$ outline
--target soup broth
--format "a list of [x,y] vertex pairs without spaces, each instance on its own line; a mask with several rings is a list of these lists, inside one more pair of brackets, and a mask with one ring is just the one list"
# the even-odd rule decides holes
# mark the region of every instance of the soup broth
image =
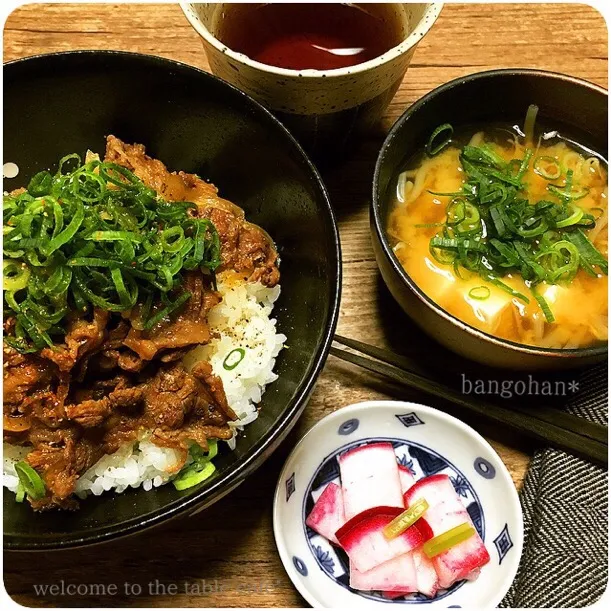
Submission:
[[454,138],[437,154],[419,156],[397,179],[387,229],[395,255],[414,282],[439,306],[466,323],[492,335],[521,344],[560,349],[585,348],[608,340],[607,266],[608,252],[607,166],[600,157],[550,132],[534,137],[510,130],[493,129],[472,131],[463,138]]

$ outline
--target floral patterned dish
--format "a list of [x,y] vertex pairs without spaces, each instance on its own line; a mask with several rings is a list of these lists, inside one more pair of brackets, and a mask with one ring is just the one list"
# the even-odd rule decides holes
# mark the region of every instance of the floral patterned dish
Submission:
[[[286,570],[301,595],[314,607],[348,607],[369,608],[382,605],[411,605],[424,604],[438,608],[477,607],[496,607],[508,590],[516,574],[522,549],[523,531],[522,512],[515,487],[507,470],[493,448],[475,431],[455,418],[432,408],[408,402],[372,401],[342,408],[318,422],[299,442],[284,465],[275,494],[273,518],[276,542]],[[475,527],[488,549],[491,559],[475,581],[462,581],[430,598],[417,593],[390,600],[380,592],[362,592],[350,588],[348,558],[342,549],[333,545],[306,525],[305,520],[318,497],[330,482],[339,483],[338,455],[358,446],[379,441],[390,442],[394,448],[398,463],[409,470],[416,480],[435,474],[447,474],[464,505]]]

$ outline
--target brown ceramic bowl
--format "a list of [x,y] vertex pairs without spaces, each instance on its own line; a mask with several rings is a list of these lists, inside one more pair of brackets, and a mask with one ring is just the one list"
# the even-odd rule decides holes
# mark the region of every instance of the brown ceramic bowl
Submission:
[[540,109],[539,113],[545,122],[558,127],[607,158],[608,120],[608,95],[606,90],[585,81],[555,73],[522,69],[508,69],[478,73],[454,80],[435,89],[410,107],[397,121],[386,138],[376,164],[371,212],[371,229],[376,258],[384,280],[393,296],[413,320],[436,340],[455,352],[470,359],[493,366],[533,371],[580,367],[605,360],[609,348],[605,345],[581,349],[547,349],[524,345],[497,338],[466,324],[444,310],[426,295],[408,275],[393,252],[386,235],[386,225],[390,206],[389,189],[405,162],[413,155],[424,148],[430,134],[440,123],[448,122],[456,126],[499,121],[520,122],[529,104],[536,103]]
[[[403,79],[417,46],[434,24],[442,8],[442,3],[396,3],[384,5],[361,5],[379,21],[387,22],[391,17],[401,24],[397,45],[377,57],[356,65],[328,70],[308,69],[296,70],[283,68],[263,63],[228,47],[219,37],[223,24],[235,18],[235,12],[249,11],[248,18],[253,19],[262,4],[252,3],[247,9],[243,5],[224,3],[180,2],[187,19],[200,36],[213,73],[247,93],[273,112],[317,161],[332,164],[364,133],[370,130],[377,122],[390,102]],[[273,28],[283,21],[277,16]]]

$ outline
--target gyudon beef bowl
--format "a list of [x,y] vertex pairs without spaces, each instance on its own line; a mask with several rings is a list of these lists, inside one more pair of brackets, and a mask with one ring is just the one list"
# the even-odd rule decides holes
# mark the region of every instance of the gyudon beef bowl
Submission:
[[300,415],[324,360],[336,321],[339,295],[340,259],[336,227],[323,185],[310,162],[283,126],[249,97],[205,72],[157,58],[116,52],[81,52],[34,57],[5,65],[4,158],[5,162],[3,290],[4,298],[3,394],[5,546],[9,549],[47,549],[99,542],[204,508],[234,488],[270,455]]

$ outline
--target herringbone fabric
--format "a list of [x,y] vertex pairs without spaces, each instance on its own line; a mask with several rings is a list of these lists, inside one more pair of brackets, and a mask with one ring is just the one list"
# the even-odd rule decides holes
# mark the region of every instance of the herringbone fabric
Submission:
[[[608,486],[607,471],[566,453],[553,449],[537,451],[532,461],[521,494],[525,526],[524,550],[518,574],[509,592],[499,607],[507,608],[559,608],[588,606],[597,601],[605,590],[608,576]],[[607,364],[589,370],[580,380],[580,391],[566,409],[574,414],[605,425],[608,417],[608,381]]]

